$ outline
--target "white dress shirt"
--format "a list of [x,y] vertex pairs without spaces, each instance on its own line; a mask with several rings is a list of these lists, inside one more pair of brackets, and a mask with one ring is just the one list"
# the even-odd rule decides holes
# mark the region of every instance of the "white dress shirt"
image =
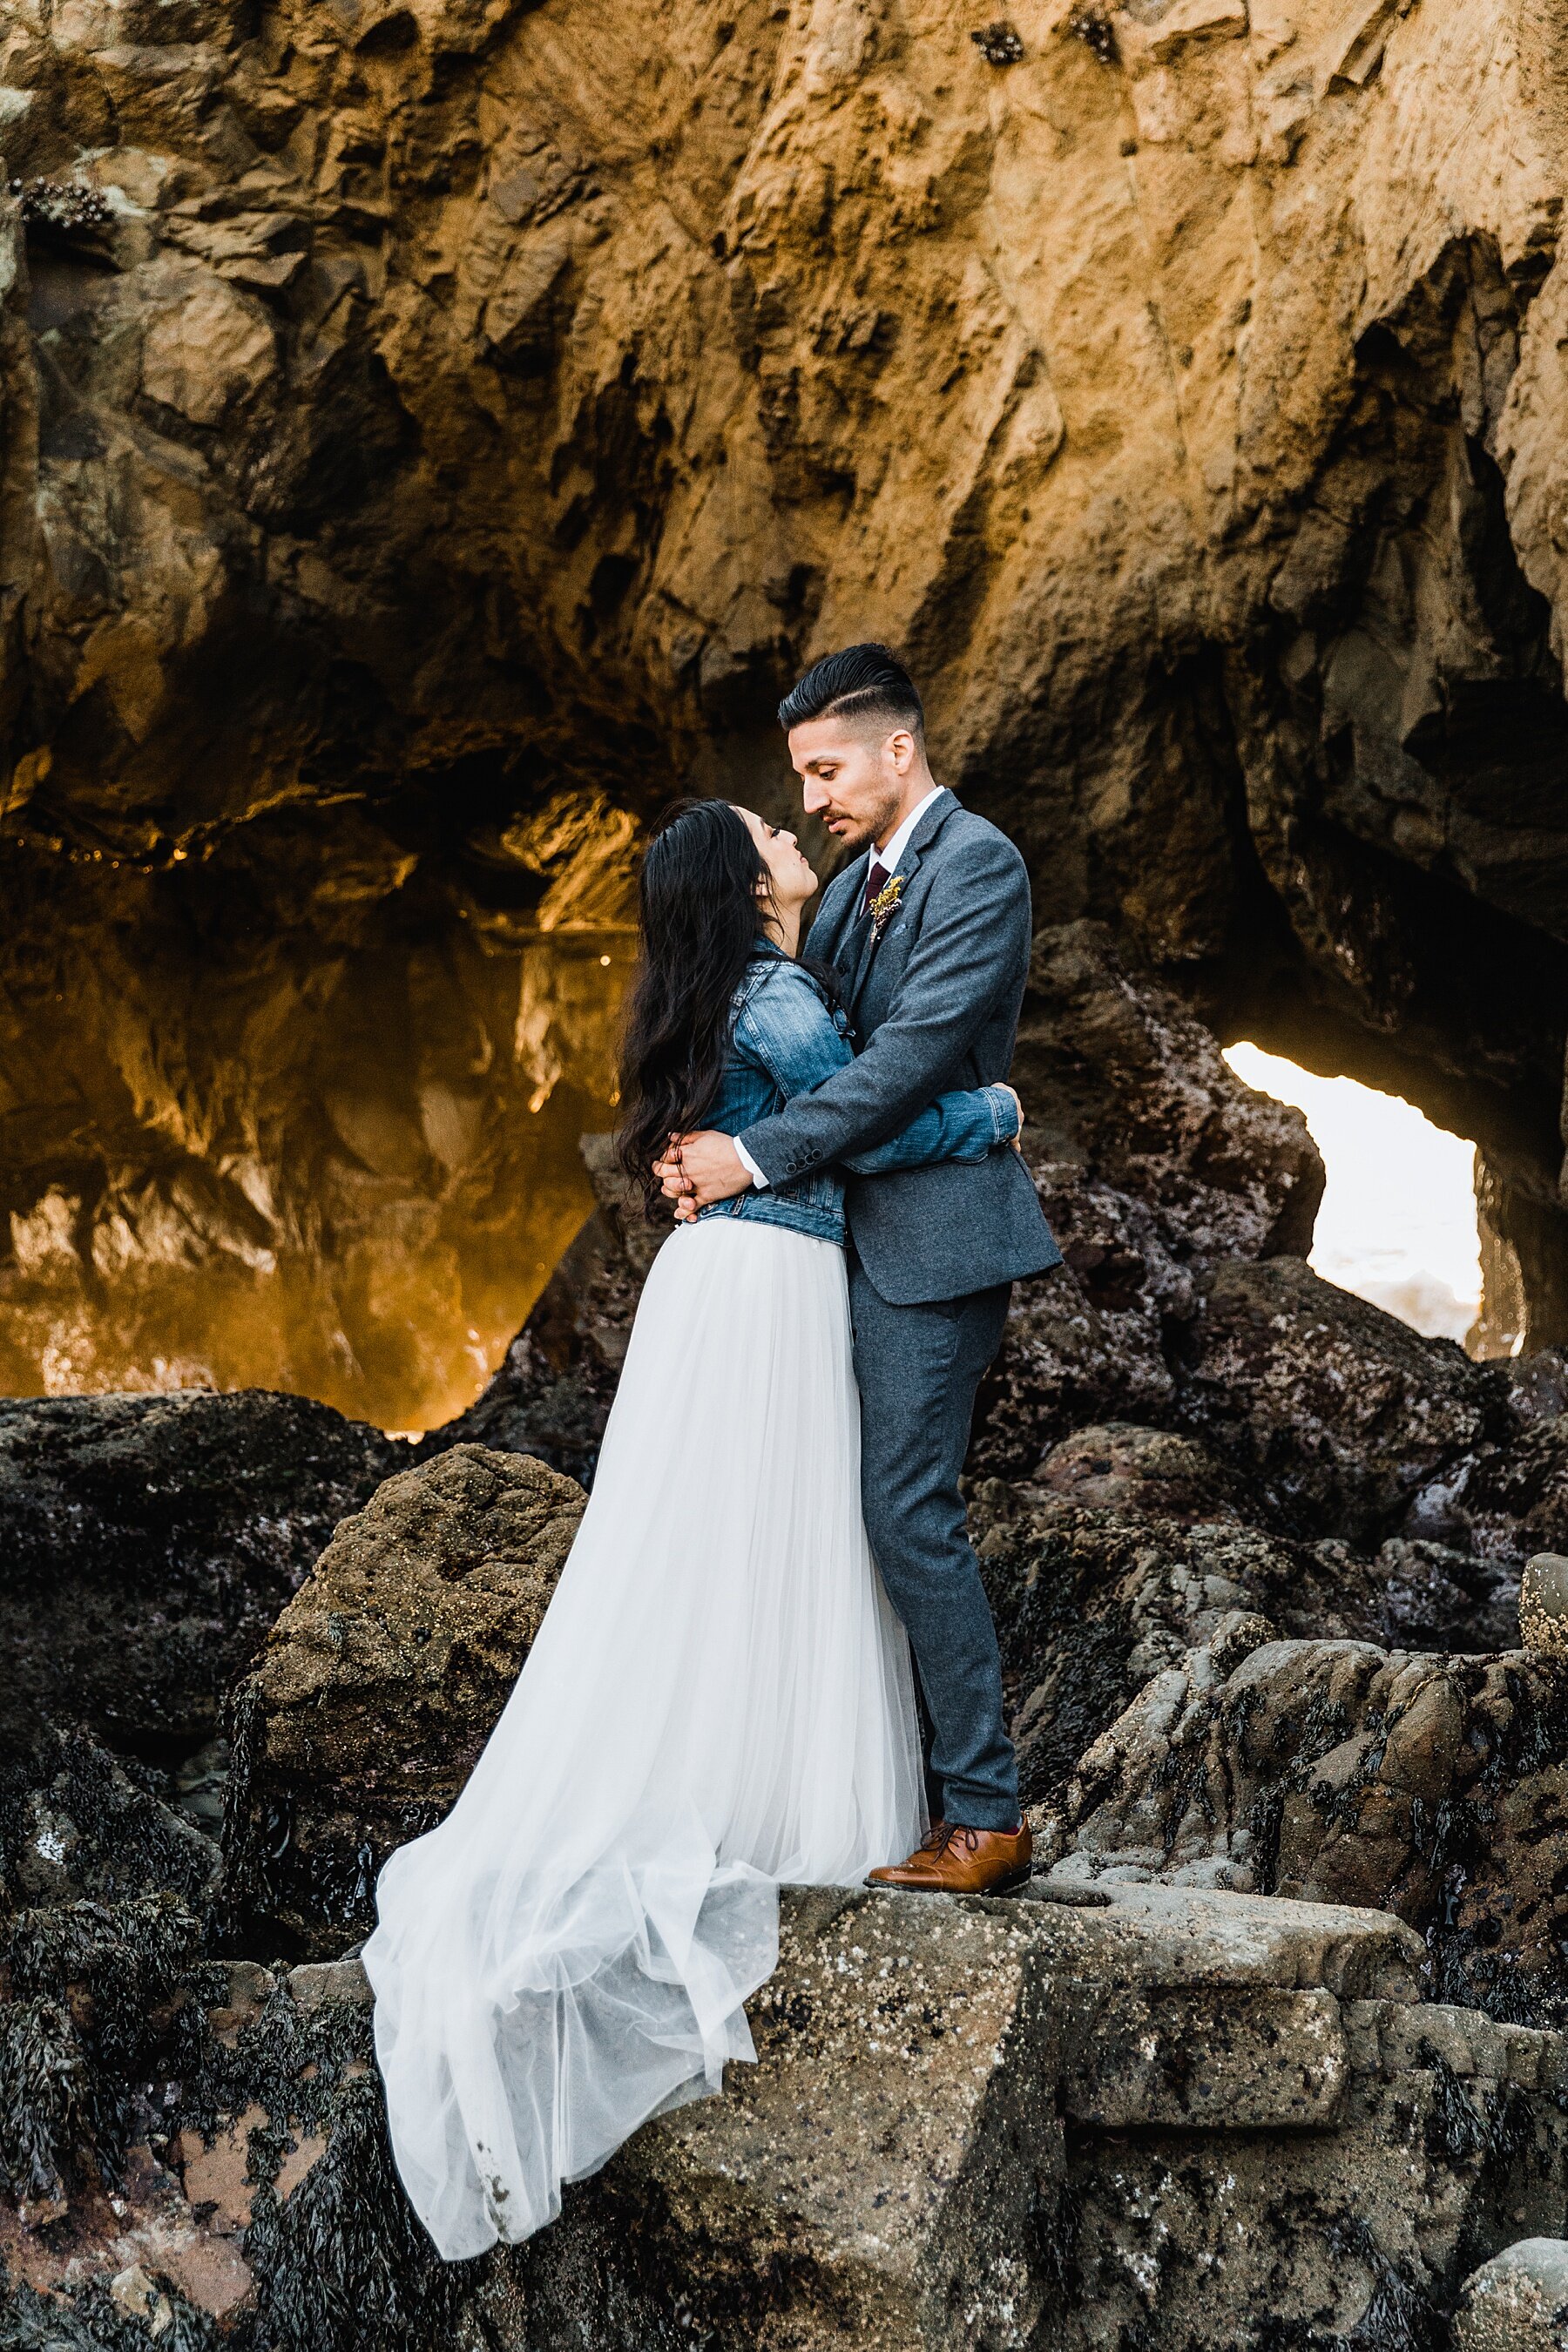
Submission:
[[[869,863],[879,863],[889,878],[897,875],[898,862],[902,856],[914,830],[928,808],[947,788],[934,784],[906,815],[882,846],[873,845]],[[769,1180],[742,1144],[736,1140],[736,1150],[743,1164],[750,1172],[754,1188],[766,1189]]]

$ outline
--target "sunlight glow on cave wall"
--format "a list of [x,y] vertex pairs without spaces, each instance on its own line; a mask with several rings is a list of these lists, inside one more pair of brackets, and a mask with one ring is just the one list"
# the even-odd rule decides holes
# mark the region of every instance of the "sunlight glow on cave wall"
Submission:
[[1226,1049],[1225,1059],[1246,1083],[1302,1110],[1325,1163],[1327,1181],[1310,1263],[1321,1276],[1399,1316],[1423,1333],[1463,1340],[1478,1312],[1481,1284],[1471,1143],[1433,1125],[1414,1105],[1342,1076],[1321,1077],[1244,1041]]

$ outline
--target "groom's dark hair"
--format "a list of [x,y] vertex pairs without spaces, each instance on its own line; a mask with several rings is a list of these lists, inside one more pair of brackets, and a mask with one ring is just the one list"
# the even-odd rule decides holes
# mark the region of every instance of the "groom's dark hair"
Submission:
[[887,722],[889,727],[904,726],[923,744],[923,706],[910,675],[885,645],[866,642],[825,656],[811,666],[778,706],[778,719],[785,731],[812,719],[830,715]]

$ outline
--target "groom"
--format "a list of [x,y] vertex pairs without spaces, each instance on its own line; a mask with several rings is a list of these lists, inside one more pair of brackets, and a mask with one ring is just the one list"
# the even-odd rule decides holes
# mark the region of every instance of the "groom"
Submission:
[[[839,970],[859,1049],[854,1062],[734,1139],[710,1130],[684,1138],[659,1169],[666,1192],[700,1207],[758,1185],[792,1181],[889,1138],[943,1091],[1006,1078],[1031,948],[1030,884],[1023,860],[1006,836],[934,782],[926,760],[921,702],[910,677],[883,646],[856,646],[815,663],[778,708],[806,808],[855,856],[827,887],[811,933],[811,953]],[[855,1367],[862,1399],[862,1485],[866,1523],[885,1587],[910,1635],[931,1730],[929,1778],[942,1817],[914,1856],[870,1874],[878,1884],[931,1892],[995,1892],[1028,1876],[1032,1838],[1021,1820],[1015,1755],[1005,1727],[997,1642],[958,1491],[979,1381],[999,1348],[1014,1279],[1057,1265],[1061,1257],[1019,1153],[1000,1149],[987,1159],[847,1180],[846,1200]]]

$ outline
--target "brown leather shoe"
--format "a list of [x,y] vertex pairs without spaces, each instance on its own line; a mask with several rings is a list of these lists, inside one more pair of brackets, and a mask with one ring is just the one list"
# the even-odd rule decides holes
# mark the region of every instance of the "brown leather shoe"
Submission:
[[1024,1884],[1031,1874],[1032,1834],[1026,1823],[1013,1832],[979,1830],[939,1821],[916,1852],[903,1864],[879,1867],[869,1872],[867,1884],[917,1892],[968,1894],[997,1894]]

